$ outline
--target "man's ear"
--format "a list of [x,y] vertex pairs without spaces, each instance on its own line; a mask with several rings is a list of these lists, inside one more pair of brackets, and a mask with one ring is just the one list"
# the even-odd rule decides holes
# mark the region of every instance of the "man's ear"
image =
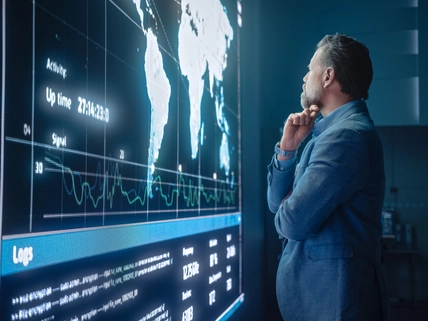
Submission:
[[324,72],[324,87],[327,87],[331,85],[335,79],[336,75],[334,69],[332,67],[328,67]]

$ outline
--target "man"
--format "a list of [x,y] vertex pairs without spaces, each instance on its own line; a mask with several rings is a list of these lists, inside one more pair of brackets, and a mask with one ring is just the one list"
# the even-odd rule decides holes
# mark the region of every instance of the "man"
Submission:
[[[365,104],[373,74],[372,65],[368,50],[365,45],[346,35],[326,35],[318,44],[316,51],[309,64],[309,71],[303,79],[304,83],[301,103],[304,110],[290,115],[285,123],[281,140],[275,147],[275,154],[268,168],[268,202],[270,210],[275,213],[275,227],[281,238],[284,238],[283,251],[277,273],[277,297],[282,317],[287,321],[312,321],[353,320],[370,321],[389,320],[388,299],[384,271],[381,262],[381,214],[384,196],[385,182],[382,146]],[[304,148],[297,166],[296,152],[299,146],[312,130],[313,137]],[[320,113],[323,117],[315,122]]]

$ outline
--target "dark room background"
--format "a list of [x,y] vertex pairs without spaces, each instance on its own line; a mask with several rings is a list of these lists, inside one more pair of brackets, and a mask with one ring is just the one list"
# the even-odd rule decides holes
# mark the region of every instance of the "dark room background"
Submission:
[[394,223],[409,230],[411,239],[394,240],[386,239],[385,243],[390,253],[385,256],[385,260],[393,312],[393,320],[427,320],[428,310],[428,87],[428,0],[299,0],[242,0],[243,24],[241,36],[242,153],[243,169],[244,283],[245,302],[232,320],[281,320],[276,306],[275,287],[275,274],[281,247],[273,225],[273,214],[268,211],[266,201],[266,167],[272,155],[274,144],[279,140],[283,123],[289,113],[300,110],[300,92],[307,66],[317,43],[324,35],[338,32],[348,34],[365,43],[370,50],[374,69],[374,76],[367,103],[383,143],[386,175],[385,210],[393,214]]

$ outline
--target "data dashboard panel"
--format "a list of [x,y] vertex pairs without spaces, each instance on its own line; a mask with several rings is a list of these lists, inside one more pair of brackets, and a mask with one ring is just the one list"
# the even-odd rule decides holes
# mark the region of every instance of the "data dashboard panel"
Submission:
[[0,215],[1,257],[0,302],[1,320],[226,320],[242,303],[242,211],[241,202],[239,36],[241,21],[241,2],[213,0],[95,0],[62,1],[40,0],[2,0],[2,63]]

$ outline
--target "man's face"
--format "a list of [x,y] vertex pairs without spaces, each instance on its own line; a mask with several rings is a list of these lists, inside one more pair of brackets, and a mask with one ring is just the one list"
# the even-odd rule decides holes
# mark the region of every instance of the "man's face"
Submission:
[[324,69],[322,67],[320,61],[320,57],[322,49],[323,48],[319,48],[315,53],[310,62],[309,67],[308,65],[309,70],[303,79],[304,83],[303,87],[303,91],[301,95],[301,104],[303,108],[308,108],[312,105],[316,105],[320,108],[322,107],[323,103],[322,104],[323,96],[322,77]]

